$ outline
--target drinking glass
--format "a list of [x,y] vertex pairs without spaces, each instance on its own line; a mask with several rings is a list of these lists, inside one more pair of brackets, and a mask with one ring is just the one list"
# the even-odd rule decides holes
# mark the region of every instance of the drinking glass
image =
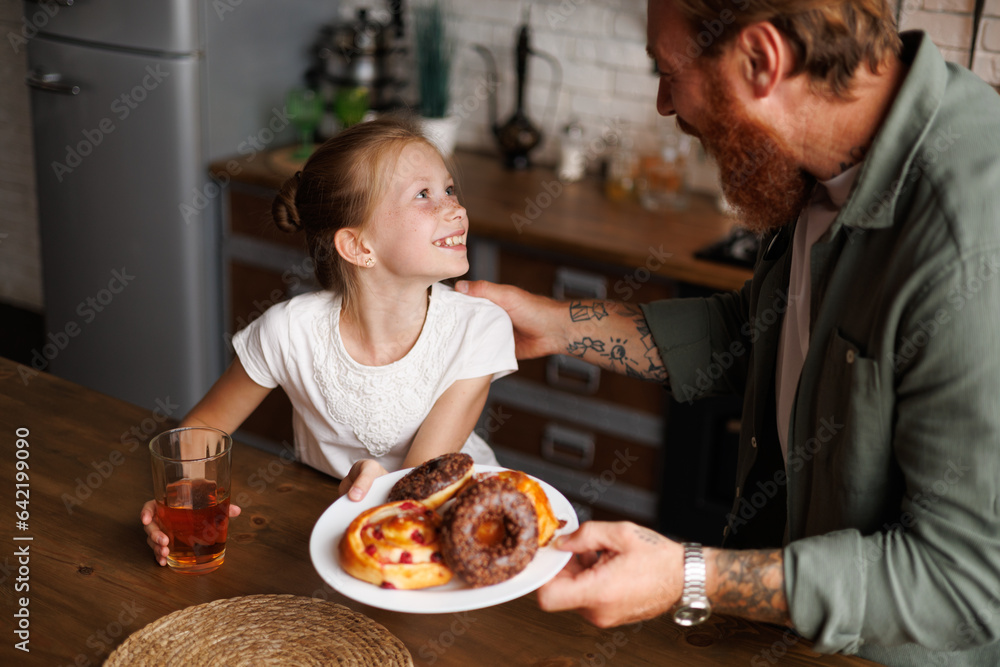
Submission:
[[217,429],[205,427],[185,427],[166,431],[154,437],[149,444],[157,521],[169,539],[168,566],[175,571],[196,574],[211,572],[221,566],[224,561],[229,518],[232,438],[226,433]]
[[313,139],[317,128],[322,118],[324,107],[322,99],[314,90],[307,88],[294,88],[287,93],[286,100],[286,107],[289,118],[298,131],[301,146],[292,154],[294,158],[301,160],[308,158],[313,151]]

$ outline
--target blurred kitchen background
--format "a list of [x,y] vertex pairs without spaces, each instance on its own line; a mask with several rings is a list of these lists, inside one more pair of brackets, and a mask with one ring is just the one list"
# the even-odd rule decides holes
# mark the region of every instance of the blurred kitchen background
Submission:
[[[43,41],[77,5],[3,0],[0,9],[0,201],[0,354],[91,386],[152,409],[166,396],[179,405],[174,418],[189,408],[224,367],[217,279],[209,258],[194,259],[190,268],[175,267],[182,300],[134,309],[129,317],[152,320],[135,328],[123,316],[129,298],[145,289],[138,277],[126,290],[130,272],[141,274],[152,266],[135,266],[116,259],[116,247],[127,257],[142,257],[123,230],[110,226],[106,237],[82,233],[70,223],[41,231],[39,210],[70,216],[81,201],[67,201],[67,189],[51,189],[51,183],[36,183],[28,59],[33,40]],[[477,43],[492,52],[498,67],[497,103],[501,123],[514,110],[514,55],[517,27],[527,16],[534,49],[549,54],[559,67],[540,57],[529,60],[525,109],[544,136],[531,158],[534,163],[554,165],[560,160],[558,134],[571,123],[588,138],[608,135],[609,128],[624,138],[657,136],[671,123],[657,116],[654,104],[657,82],[645,52],[645,0],[556,0],[529,2],[518,0],[449,0],[444,6],[457,42],[452,83],[452,105],[462,105],[457,141],[459,149],[497,150],[482,90],[488,68]],[[196,191],[206,192],[208,163],[246,152],[249,137],[272,149],[295,141],[292,126],[275,122],[289,89],[303,83],[306,73],[318,63],[313,49],[324,25],[353,21],[364,6],[370,16],[386,16],[399,6],[402,44],[412,50],[413,3],[362,2],[358,0],[191,0],[175,3],[190,34],[177,36],[179,47],[111,44],[111,52],[137,50],[175,64],[189,58],[192,71],[166,79],[170,86],[190,77],[177,109],[188,105],[191,116],[174,123],[185,146],[177,146],[173,204],[154,211],[189,236],[184,242],[210,255],[218,239],[216,206],[198,204]],[[926,29],[949,59],[970,67],[991,84],[1000,87],[1000,0],[903,0],[900,4],[900,27]],[[129,205],[138,193],[120,185],[127,174],[157,173],[161,153],[153,136],[147,149],[142,137],[132,138],[133,159],[118,162],[119,179],[113,171],[100,174],[105,190],[77,193],[112,210]],[[72,347],[83,350],[98,328],[132,332],[133,340],[120,340],[116,364],[75,362]],[[86,139],[85,131],[95,131],[68,113],[48,115],[35,108],[35,117],[54,124],[34,128],[37,135]],[[694,146],[688,174],[692,188],[711,193],[715,187],[713,168]],[[405,104],[418,103],[412,58],[403,58],[397,97]],[[110,17],[125,17],[125,5],[142,14],[147,0],[90,0]],[[76,276],[70,269],[75,257],[90,253],[100,271]],[[105,145],[93,149],[110,155],[131,121],[120,121],[121,132],[102,132]],[[67,61],[86,46],[71,33],[54,39],[69,46]],[[180,198],[195,206],[195,224],[181,225]],[[601,169],[606,156],[596,154],[588,169]],[[43,253],[41,238],[63,247]],[[102,103],[109,118],[114,116],[111,96]],[[86,38],[102,41],[100,24]],[[171,250],[183,257],[184,245]],[[139,338],[152,339],[144,349]],[[133,347],[141,356],[128,358]],[[66,330],[74,322],[81,330]]]

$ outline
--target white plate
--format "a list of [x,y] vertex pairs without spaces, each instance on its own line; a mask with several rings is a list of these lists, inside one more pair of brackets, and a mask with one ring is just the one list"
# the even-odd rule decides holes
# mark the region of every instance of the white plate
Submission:
[[[416,590],[401,590],[385,589],[352,577],[341,568],[337,553],[337,547],[348,526],[361,512],[384,503],[393,484],[409,471],[402,470],[377,478],[365,499],[359,502],[350,501],[346,496],[337,500],[321,515],[313,529],[310,541],[310,555],[316,570],[327,583],[343,595],[368,605],[388,610],[412,613],[447,613],[479,609],[512,600],[535,590],[554,577],[565,565],[571,556],[570,552],[557,550],[551,546],[540,548],[527,568],[511,579],[491,586],[470,588],[456,576],[446,585]],[[546,482],[536,479],[545,491],[557,519],[567,522],[556,534],[572,532],[579,526],[573,507],[562,494]],[[476,464],[475,472],[502,471],[506,468]]]

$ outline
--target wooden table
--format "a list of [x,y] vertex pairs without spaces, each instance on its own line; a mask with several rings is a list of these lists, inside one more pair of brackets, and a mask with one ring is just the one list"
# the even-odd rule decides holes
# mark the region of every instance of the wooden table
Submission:
[[[683,630],[663,618],[607,631],[594,628],[572,613],[542,613],[531,595],[491,608],[455,614],[414,615],[383,611],[353,602],[330,589],[314,571],[308,553],[309,536],[316,519],[335,498],[336,486],[330,478],[297,462],[236,443],[233,460],[233,497],[245,510],[231,525],[225,565],[212,574],[184,576],[155,565],[137,518],[140,506],[150,495],[149,435],[171,425],[169,417],[179,418],[166,396],[159,409],[151,412],[0,358],[0,439],[6,459],[0,466],[0,497],[2,522],[0,564],[3,598],[1,665],[99,665],[130,633],[171,612],[208,601],[252,594],[290,594],[318,597],[341,603],[382,623],[408,646],[416,665],[531,665],[547,667],[585,665],[723,666],[728,665],[871,665],[868,661],[842,656],[817,657],[803,640],[780,628],[718,616],[694,630]],[[28,611],[28,654],[16,649],[15,614],[25,606]],[[27,500],[20,508],[15,503],[17,460],[27,462]]]

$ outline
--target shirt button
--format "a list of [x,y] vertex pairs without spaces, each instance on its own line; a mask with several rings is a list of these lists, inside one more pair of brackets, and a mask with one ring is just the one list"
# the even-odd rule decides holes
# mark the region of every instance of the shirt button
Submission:
[[758,447],[757,446],[756,436],[752,436],[751,439],[751,446],[754,448]]
[[853,364],[855,360],[855,354],[853,350],[848,350],[846,354],[846,360],[848,364]]

